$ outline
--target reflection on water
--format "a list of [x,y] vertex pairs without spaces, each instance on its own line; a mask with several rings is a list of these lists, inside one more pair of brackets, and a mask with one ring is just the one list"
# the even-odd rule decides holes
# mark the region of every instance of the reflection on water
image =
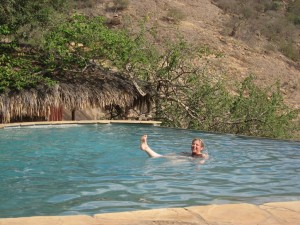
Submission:
[[[0,130],[0,182],[0,201],[6,204],[0,204],[0,217],[13,217],[43,215],[89,214],[168,207],[179,207],[220,203],[234,203],[245,202],[257,204],[273,201],[285,201],[300,200],[300,142],[295,142],[250,138],[199,132],[195,131],[161,128],[152,126],[122,125],[87,125],[55,127],[50,127],[46,129],[24,128],[4,129]],[[147,133],[149,146],[161,154],[175,155],[185,151],[190,151],[191,140],[196,137],[201,137],[211,158],[202,165],[197,159],[178,157],[152,159],[139,149],[139,140],[141,135]]]

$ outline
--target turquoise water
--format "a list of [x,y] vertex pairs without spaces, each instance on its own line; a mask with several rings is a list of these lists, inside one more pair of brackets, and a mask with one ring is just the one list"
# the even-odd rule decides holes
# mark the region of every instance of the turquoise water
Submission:
[[[184,130],[162,128],[153,126],[127,125],[114,124],[110,125],[105,125],[52,126],[40,126],[24,128],[12,128],[0,130],[0,200],[0,218],[13,217],[47,215],[92,214],[169,207],[182,207],[196,205],[227,203],[239,203],[244,202],[256,204],[267,202],[300,200],[300,143],[296,142],[249,138],[230,135],[223,135]],[[200,137],[206,142],[206,149],[210,155],[210,159],[203,164],[199,164],[198,160],[188,158],[174,158],[170,159],[162,158],[152,159],[139,149],[139,143],[140,135],[148,133],[148,143],[153,149],[162,154],[179,153],[185,151],[190,151],[190,142],[195,137]]]

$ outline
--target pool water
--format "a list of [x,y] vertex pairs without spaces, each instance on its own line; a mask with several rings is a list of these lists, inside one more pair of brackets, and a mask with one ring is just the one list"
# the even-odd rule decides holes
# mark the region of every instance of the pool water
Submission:
[[[91,214],[171,207],[181,207],[197,205],[246,202],[256,204],[275,201],[287,201],[300,200],[300,142],[252,138],[199,132],[190,130],[173,129],[144,125],[102,124],[96,125],[76,125],[38,126],[22,128],[10,128],[0,130],[0,218],[46,215],[60,215]],[[149,158],[144,152],[139,150],[139,141],[141,134],[148,134],[148,145],[162,155],[190,151],[191,140],[195,137],[200,137],[204,140],[210,159],[201,165],[197,159],[188,158]]]

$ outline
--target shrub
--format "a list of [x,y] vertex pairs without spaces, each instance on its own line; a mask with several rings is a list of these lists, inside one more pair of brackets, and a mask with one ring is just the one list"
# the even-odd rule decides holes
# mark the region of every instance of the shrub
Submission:
[[172,8],[169,9],[167,14],[167,18],[173,22],[175,23],[179,23],[180,21],[184,20],[184,19],[186,16],[180,9],[172,7]]
[[293,121],[299,113],[299,111],[293,110],[285,105],[278,84],[272,89],[264,89],[257,87],[254,83],[254,77],[250,76],[243,81],[236,89],[237,95],[230,94],[225,82],[214,80],[211,76],[207,75],[204,70],[190,63],[199,60],[209,51],[202,51],[195,46],[190,46],[183,42],[179,42],[177,45],[169,46],[164,54],[160,57],[163,64],[159,63],[156,69],[152,74],[151,82],[154,89],[158,92],[155,98],[156,114],[157,118],[163,121],[164,125],[175,127],[196,129],[205,131],[209,131],[267,137],[278,138],[289,138],[297,128],[293,127]]
[[[53,16],[56,13],[60,12],[61,13],[66,11],[67,5],[69,1],[57,0],[41,1],[19,0],[13,1],[5,1],[0,4],[0,25],[2,32],[3,35],[3,27],[5,27],[6,34],[12,35],[16,39],[25,39],[29,37],[31,32],[38,27],[44,27],[48,24],[52,22]],[[18,32],[20,28],[22,28],[22,32]]]
[[95,7],[95,5],[103,2],[104,1],[94,0],[73,0],[73,2],[74,8],[81,9],[87,8],[91,8]]
[[130,1],[128,0],[113,0],[111,4],[109,2],[106,6],[106,10],[116,11],[120,10],[124,10],[128,8],[130,3]]
[[290,138],[293,134],[295,128],[293,125],[293,119],[297,118],[299,111],[291,109],[284,104],[282,95],[280,94],[279,84],[277,84],[274,91],[269,88],[265,90],[257,87],[254,83],[254,76],[250,76],[243,81],[238,90],[238,95],[233,98],[233,102],[230,108],[230,129],[233,133],[276,138]]
[[[0,60],[0,94],[6,91],[12,90],[15,91],[19,91],[23,89],[28,88],[35,87],[40,84],[50,86],[56,83],[44,75],[44,70],[37,64],[38,58],[38,54],[33,54],[35,55],[30,56],[23,54],[18,54],[15,48],[12,44],[0,44],[0,50],[4,50],[6,53],[1,55]],[[13,54],[6,54],[11,53]]]
[[296,1],[291,1],[289,4],[288,8],[287,12],[288,10],[288,18],[296,25],[300,25],[300,0],[294,0]]
[[261,89],[254,85],[253,78],[251,77],[246,78],[240,87],[238,87],[238,95],[234,96],[230,95],[224,84],[220,82],[215,83],[211,82],[209,78],[204,75],[200,78],[190,74],[191,82],[187,83],[189,88],[185,87],[180,90],[177,88],[175,92],[167,98],[162,100],[161,106],[164,110],[160,110],[164,124],[173,127],[181,127],[206,131],[210,131],[236,134],[252,136],[257,136],[273,138],[291,138],[294,132],[300,129],[293,125],[295,118],[299,115],[299,111],[293,110],[287,107],[283,102],[279,89],[277,89],[273,92]]
[[280,47],[280,51],[286,56],[291,59],[295,61],[299,61],[300,59],[300,52],[298,48],[297,49],[297,45],[289,41],[283,41],[285,42],[281,43]]
[[275,10],[276,11],[280,9],[281,7],[281,3],[277,1],[272,1],[272,3],[271,4],[267,4],[266,6],[266,10]]

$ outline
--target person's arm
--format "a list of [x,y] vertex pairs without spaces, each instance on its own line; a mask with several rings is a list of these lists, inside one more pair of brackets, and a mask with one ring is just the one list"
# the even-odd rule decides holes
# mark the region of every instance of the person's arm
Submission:
[[147,135],[143,135],[140,140],[140,149],[146,152],[150,158],[151,157],[155,158],[157,157],[161,157],[163,156],[159,154],[154,151],[148,146],[147,141]]

